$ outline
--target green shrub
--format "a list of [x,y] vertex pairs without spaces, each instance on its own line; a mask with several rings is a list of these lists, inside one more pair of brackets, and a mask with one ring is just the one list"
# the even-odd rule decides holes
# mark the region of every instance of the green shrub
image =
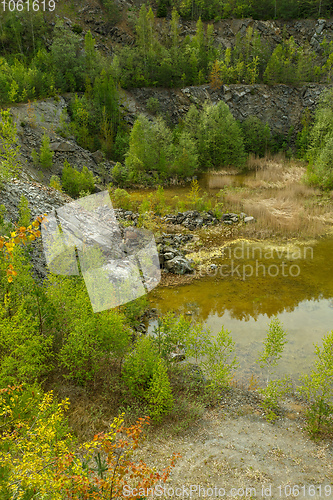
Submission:
[[297,45],[292,35],[288,40],[284,40],[282,44],[277,45],[272,54],[268,62],[264,75],[264,83],[273,84],[280,83],[291,84],[295,84],[306,81],[314,81],[314,73],[316,54],[307,47],[301,47]]
[[174,148],[174,157],[172,167],[171,169],[172,173],[182,178],[186,177],[190,177],[194,175],[198,168],[199,164],[198,146],[197,146],[196,142],[187,131],[182,131]]
[[52,175],[50,181],[50,187],[51,187],[58,190],[58,191],[62,192],[62,187],[60,179],[57,175]]
[[187,332],[191,330],[191,321],[182,315],[176,317],[173,313],[169,313],[160,318],[159,316],[157,325],[154,329],[153,343],[154,343],[160,355],[165,361],[170,362],[171,359],[170,354],[180,345],[184,345],[185,339],[187,336]]
[[263,396],[263,400],[260,402],[268,421],[274,421],[277,417],[278,399],[289,391],[291,387],[290,377],[286,377],[281,380],[269,380],[273,373],[272,368],[276,366],[280,358],[281,358],[284,346],[287,342],[286,336],[287,334],[283,328],[281,323],[277,317],[274,317],[269,324],[266,338],[264,341],[264,349],[257,361],[261,368],[265,368],[268,369],[268,376],[265,388],[259,390]]
[[18,208],[19,210],[19,214],[18,225],[26,227],[30,225],[31,217],[31,213],[29,207],[28,199],[23,195],[22,194]]
[[125,186],[129,184],[130,177],[130,173],[129,168],[128,168],[124,165],[120,164],[122,163],[117,162],[112,171],[112,179],[120,186]]
[[125,189],[118,188],[111,192],[111,197],[113,204],[114,208],[121,208],[125,210],[131,210],[132,208],[131,196],[130,195]]
[[157,98],[151,97],[147,100],[146,105],[147,110],[153,114],[155,114],[159,111],[160,105],[159,101]]
[[73,24],[71,29],[72,29],[73,32],[77,34],[81,34],[83,30],[83,29],[80,25],[75,23],[76,24]]
[[152,201],[153,209],[155,213],[161,216],[165,215],[170,209],[171,208],[166,206],[166,200],[163,186],[159,185],[155,193],[153,193],[152,197]]
[[120,306],[120,310],[124,315],[129,324],[133,327],[138,325],[144,312],[149,308],[149,303],[147,297],[144,295],[134,300]]
[[231,165],[239,168],[243,167],[246,158],[243,140],[240,127],[232,115],[227,104],[220,100],[217,105],[205,104],[201,119],[201,126],[202,142],[199,146],[200,162],[202,169],[206,170],[209,168],[221,168],[222,166]]
[[270,129],[267,123],[265,124],[258,118],[254,116],[250,116],[242,122],[241,126],[244,138],[245,149],[247,153],[252,153],[262,158],[266,153],[269,147],[270,137]]
[[133,350],[125,359],[122,371],[122,376],[132,396],[145,400],[149,406],[150,413],[156,421],[160,421],[163,414],[169,413],[173,406],[173,398],[169,379],[165,362],[160,356],[152,338],[145,336],[141,336],[137,341]]
[[270,380],[267,384],[265,388],[259,388],[258,391],[263,397],[261,405],[265,413],[265,417],[267,421],[273,422],[277,419],[277,412],[279,407],[278,403],[280,398],[285,395],[292,390],[292,384],[291,380],[289,376],[286,376],[282,379],[274,380]]
[[42,142],[40,150],[39,161],[41,166],[45,169],[50,169],[52,166],[52,159],[54,155],[54,153],[50,148],[50,138],[44,133],[42,138]]
[[260,356],[258,360],[259,365],[263,368],[267,366],[271,369],[272,367],[276,365],[279,359],[281,358],[284,346],[287,342],[286,336],[287,334],[285,330],[284,330],[280,321],[277,317],[273,317],[271,321],[268,326],[267,336],[264,342],[264,349]]
[[191,190],[188,194],[187,197],[188,201],[187,203],[189,207],[193,210],[202,211],[207,211],[211,209],[211,202],[208,198],[208,197],[207,193],[205,193],[201,196],[200,197],[200,192],[201,190],[199,186],[199,184],[197,180],[193,180],[191,183]]
[[297,147],[297,156],[302,159],[306,157],[306,153],[309,147],[310,135],[310,127],[311,117],[310,113],[309,108],[306,108],[303,114],[301,119],[302,129],[297,135],[296,143]]
[[55,341],[54,348],[59,365],[65,368],[64,376],[83,385],[89,380],[93,380],[98,376],[103,377],[109,373],[110,364],[114,361],[121,365],[122,360],[130,346],[131,333],[124,315],[113,309],[101,311],[97,313],[93,312],[89,296],[87,292],[86,285],[82,277],[67,277],[56,275],[49,275],[46,287],[46,294],[50,310],[54,311],[51,324],[55,331]]
[[52,336],[46,334],[40,315],[41,311],[39,305],[41,298],[37,291],[31,272],[31,266],[28,262],[23,248],[16,246],[14,250],[12,263],[17,273],[9,288],[5,270],[8,268],[8,263],[3,254],[0,254],[0,363],[0,386],[15,385],[25,382],[30,383],[38,381],[50,371],[51,365]]
[[130,137],[129,150],[126,157],[125,164],[134,174],[140,174],[140,172],[145,172],[156,171],[160,174],[165,175],[167,170],[167,166],[171,163],[172,153],[172,135],[161,116],[152,124],[144,115],[140,115],[133,126]]
[[150,337],[146,336],[143,336],[138,339],[132,352],[126,356],[122,370],[122,377],[131,394],[136,397],[146,399],[147,397],[159,358],[159,354]]
[[60,89],[63,92],[73,92],[78,87],[82,87],[83,82],[82,80],[83,58],[78,57],[80,44],[80,36],[69,29],[66,28],[63,20],[58,20],[54,29],[53,44],[52,42],[50,54],[53,67],[58,69],[54,73],[56,87]]
[[94,179],[93,173],[89,171],[87,167],[83,166],[81,173],[75,168],[70,166],[70,164],[65,160],[61,179],[63,188],[70,196],[74,197],[78,197],[83,190],[86,193],[93,193],[95,188]]
[[168,0],[159,0],[157,10],[157,17],[159,18],[166,17],[167,13],[167,10]]
[[8,110],[1,110],[0,115],[0,147],[1,151],[0,156],[0,184],[19,172],[21,168],[19,158],[19,153],[20,149],[17,143],[17,131],[16,124],[13,124],[12,119]]
[[107,372],[109,364],[112,358],[116,360],[120,363],[126,352],[129,346],[131,334],[126,325],[124,317],[114,310],[104,311],[97,314],[92,313],[89,308],[88,313],[81,307],[76,307],[80,317],[73,321],[69,335],[65,339],[63,346],[59,354],[59,363],[66,368],[68,372],[68,377],[77,381],[83,384],[87,381],[92,379],[99,373]]
[[333,133],[331,137],[327,137],[327,141],[323,148],[314,161],[313,169],[316,176],[316,183],[320,185],[323,189],[328,190],[333,190]]
[[333,169],[332,165],[333,153],[333,108],[332,104],[333,90],[329,89],[322,93],[321,99],[316,111],[315,116],[314,123],[310,131],[308,140],[309,144],[306,154],[306,157],[309,161],[307,176],[307,183],[317,185],[325,189],[332,189],[333,185]]
[[162,359],[158,359],[153,374],[149,388],[146,395],[146,398],[148,402],[151,415],[155,421],[160,421],[163,415],[168,413],[172,410],[174,403],[172,392],[166,366]]
[[54,153],[50,148],[50,140],[48,136],[44,132],[42,139],[42,141],[39,154],[37,153],[35,149],[32,149],[31,155],[35,166],[38,167],[40,166],[45,169],[50,169],[52,166],[52,161],[54,154]]
[[35,167],[38,167],[39,165],[39,156],[36,150],[33,148],[31,152],[31,154]]
[[128,151],[129,147],[129,140],[130,134],[128,130],[124,129],[120,126],[118,126],[117,132],[114,140],[112,152],[111,156],[112,160],[117,162],[124,163],[125,161],[125,156]]
[[233,375],[233,372],[238,365],[234,352],[235,342],[233,341],[229,331],[222,328],[215,337],[210,332],[204,348],[204,357],[201,363],[204,372],[208,379],[207,385],[207,389],[214,392],[228,386]]
[[8,302],[6,307],[1,306],[0,311],[0,327],[1,331],[0,348],[2,354],[1,358],[0,381],[1,386],[16,385],[25,382],[32,383],[44,376],[51,368],[49,361],[51,353],[52,339],[43,337],[40,332],[38,322],[34,316],[25,309],[24,304],[8,317],[8,307],[12,306]]
[[321,349],[317,343],[315,349],[316,358],[315,365],[311,370],[310,375],[303,375],[300,380],[301,383],[297,390],[310,402],[310,407],[307,413],[308,423],[308,429],[311,436],[314,437],[323,432],[333,432],[333,403],[332,405],[333,389],[332,381],[333,379],[333,330],[323,338]]

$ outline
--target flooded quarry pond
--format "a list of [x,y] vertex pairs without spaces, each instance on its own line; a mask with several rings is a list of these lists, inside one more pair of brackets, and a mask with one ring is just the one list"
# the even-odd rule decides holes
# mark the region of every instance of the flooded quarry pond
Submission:
[[[236,380],[250,381],[251,375],[262,378],[261,370],[255,362],[258,357],[258,352],[262,350],[268,324],[274,315],[278,317],[287,333],[288,342],[276,369],[277,376],[288,374],[296,380],[301,373],[307,373],[315,358],[314,343],[320,343],[323,336],[333,329],[333,237],[320,239],[306,244],[290,242],[281,246],[260,242],[253,243],[241,241],[230,243],[221,250],[221,254],[199,269],[200,278],[189,284],[170,288],[159,288],[148,294],[152,305],[162,315],[171,310],[178,314],[187,314],[195,320],[201,320],[211,331],[213,336],[223,327],[229,330],[236,345],[236,354],[240,364],[235,376]],[[156,321],[151,321],[148,332],[153,332]]]

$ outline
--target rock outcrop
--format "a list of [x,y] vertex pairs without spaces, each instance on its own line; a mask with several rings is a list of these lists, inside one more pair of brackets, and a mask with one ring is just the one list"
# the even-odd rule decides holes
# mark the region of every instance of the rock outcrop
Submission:
[[[101,151],[91,152],[79,146],[75,140],[74,136],[70,134],[68,127],[69,119],[67,112],[67,108],[70,96],[52,98],[27,104],[12,105],[11,112],[17,129],[18,143],[20,147],[21,160],[23,168],[23,175],[25,179],[49,184],[50,176],[55,175],[61,177],[64,161],[68,161],[70,165],[76,166],[80,171],[84,165],[96,176],[100,176],[101,180],[107,183],[111,180],[110,173],[115,163],[105,160]],[[50,137],[50,149],[54,152],[52,169],[41,171],[40,167],[34,165],[32,154],[32,149],[39,153],[44,132]]]
[[301,87],[290,86],[282,84],[270,86],[261,84],[249,85],[242,84],[222,85],[220,89],[214,90],[208,84],[188,87],[181,89],[144,88],[133,89],[129,91],[122,91],[122,107],[127,111],[126,118],[129,123],[134,123],[136,115],[143,113],[153,118],[147,111],[145,106],[149,98],[156,98],[159,102],[161,115],[168,116],[174,124],[184,117],[192,103],[200,107],[207,101],[216,103],[222,100],[227,104],[235,119],[241,122],[251,115],[256,116],[269,125],[273,133],[288,134],[292,127],[294,138],[301,128],[301,121],[304,111],[308,108],[313,115],[321,95],[325,89],[333,87],[333,85],[315,84],[307,84]]

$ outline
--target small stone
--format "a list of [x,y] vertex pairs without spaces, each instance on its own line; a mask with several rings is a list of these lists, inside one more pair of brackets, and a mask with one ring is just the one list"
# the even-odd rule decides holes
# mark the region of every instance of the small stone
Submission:
[[252,222],[256,221],[255,220],[253,216],[247,216],[249,217],[245,217],[244,220],[245,223]]

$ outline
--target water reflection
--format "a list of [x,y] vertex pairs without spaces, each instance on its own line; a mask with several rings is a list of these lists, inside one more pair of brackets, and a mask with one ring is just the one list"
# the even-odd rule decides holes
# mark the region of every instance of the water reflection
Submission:
[[229,186],[235,186],[239,187],[244,186],[247,180],[255,177],[255,172],[249,172],[245,174],[237,174],[233,175],[229,174],[217,173],[216,174],[208,173],[204,174],[200,179],[200,186],[206,191],[217,190],[222,189]]
[[[257,258],[241,259],[232,259],[233,253],[225,258],[215,260],[216,269],[210,271],[213,275],[205,277],[190,284],[175,288],[166,288],[158,289],[149,296],[162,315],[170,310],[185,314],[190,313],[193,318],[203,320],[213,333],[217,333],[223,325],[230,330],[237,346],[237,353],[241,361],[243,374],[258,373],[258,368],[253,362],[266,334],[267,325],[273,315],[277,315],[288,331],[288,343],[279,367],[279,373],[291,373],[295,376],[307,369],[313,360],[313,343],[318,343],[327,332],[333,329],[333,239],[322,239],[313,245],[313,259],[309,253],[306,258],[293,258],[290,252],[279,250],[279,256],[271,259],[260,259],[260,264],[266,265],[266,275],[243,276],[236,273],[222,276],[219,270],[221,265],[228,265],[231,271],[231,260],[236,260],[234,266],[251,266],[255,269]],[[283,261],[286,265],[283,276],[282,272],[274,276],[267,275],[268,266],[279,266]],[[296,265],[300,268],[297,277],[286,273],[291,265]]]

